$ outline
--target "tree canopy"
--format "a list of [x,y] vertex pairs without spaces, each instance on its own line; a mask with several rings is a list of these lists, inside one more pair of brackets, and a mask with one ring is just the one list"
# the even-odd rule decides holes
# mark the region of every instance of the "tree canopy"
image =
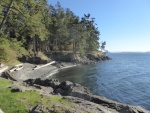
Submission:
[[[99,42],[100,40],[99,35],[100,37],[100,33],[95,23],[95,18],[91,18],[91,14],[83,14],[83,18],[76,15],[68,8],[63,8],[59,2],[55,5],[57,6],[52,6],[51,4],[47,4],[47,0],[1,0],[0,5],[0,49],[2,49],[3,41],[3,40],[7,40],[10,44],[12,40],[15,41],[14,46],[18,44],[18,49],[19,47],[21,52],[21,50],[25,51],[19,53],[23,55],[27,54],[34,57],[38,55],[39,52],[49,52],[49,53],[61,51],[65,51],[69,52],[86,54],[86,53],[99,50],[100,47],[104,48],[104,43],[101,47]],[[9,49],[15,50],[13,48],[13,47],[8,44]],[[0,59],[2,56],[1,54]]]

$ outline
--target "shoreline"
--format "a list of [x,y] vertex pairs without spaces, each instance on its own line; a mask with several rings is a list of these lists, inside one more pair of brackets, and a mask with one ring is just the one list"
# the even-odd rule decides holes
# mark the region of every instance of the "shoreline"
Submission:
[[44,79],[50,78],[49,77],[54,75],[55,74],[59,72],[59,70],[60,70],[73,67],[80,65],[80,64],[76,65],[73,65],[67,66],[60,68],[54,69],[56,70],[51,71],[51,73],[49,73],[46,77],[45,75]]
[[23,68],[19,70],[15,70],[15,68],[13,71],[9,71],[13,69],[10,68],[5,72],[5,74],[9,79],[19,81],[23,81],[29,79],[34,79],[39,78],[46,79],[51,76],[58,72],[60,70],[68,68],[74,67],[78,65],[79,65],[81,64],[67,63],[63,62],[61,63],[57,63],[57,65],[52,65],[54,64],[49,63],[42,65],[36,65],[28,63],[24,63],[23,66]]
[[[22,77],[20,80],[15,80],[17,81],[13,83],[17,83],[20,82],[23,84],[27,84],[24,86],[28,86],[28,87],[36,85],[36,87],[44,87],[48,88],[53,89],[53,93],[51,94],[55,95],[57,96],[59,95],[64,96],[62,97],[67,98],[70,100],[74,103],[77,101],[82,103],[85,103],[89,102],[95,106],[101,106],[102,111],[109,110],[110,113],[142,113],[150,113],[150,111],[148,111],[141,107],[137,106],[129,105],[111,100],[101,96],[94,95],[85,87],[80,85],[80,84],[69,82],[71,81],[65,81],[60,83],[59,80],[55,79],[46,79],[49,78],[49,75],[46,76],[44,75],[46,74],[38,76],[37,74],[46,73],[45,70],[49,70],[51,68],[51,72],[49,71],[47,72],[50,73],[51,73],[50,76],[51,76],[59,71],[59,70],[72,67],[77,66],[72,63],[63,63],[63,65],[61,64],[62,67],[60,67],[60,62],[59,65],[52,66],[52,65],[47,66],[34,70],[33,70],[29,68],[36,66],[32,64],[24,64],[25,67],[23,69],[16,71],[18,72],[15,77],[18,77],[18,75],[22,73],[24,75],[19,77]],[[34,76],[30,76],[31,72],[30,75],[28,72],[28,77],[25,77],[27,73],[23,73],[26,71],[33,72],[31,73],[35,75]],[[86,105],[84,104],[83,105],[82,107],[86,107]],[[47,90],[44,90],[44,94],[46,91]],[[52,95],[50,94],[48,94],[46,95]],[[55,73],[52,73],[53,71]],[[20,87],[20,86],[21,85],[17,86]],[[94,110],[96,109],[95,107]],[[116,112],[111,112],[114,111]]]
[[[21,82],[17,81],[13,81],[11,86],[6,87],[11,89],[13,92],[11,93],[21,92],[23,92],[22,93],[27,91],[30,92],[37,92],[41,95],[41,99],[45,97],[48,99],[50,97],[55,96],[55,98],[61,97],[63,99],[67,99],[67,100],[70,104],[66,106],[70,108],[72,107],[69,105],[74,105],[78,108],[74,109],[68,109],[69,113],[81,113],[85,112],[90,113],[150,113],[150,111],[147,110],[139,106],[135,106],[122,103],[111,100],[101,96],[94,95],[85,87],[79,84],[70,82],[70,81],[59,82],[59,80],[55,79],[47,79],[43,80],[40,78],[36,78],[38,79],[29,79],[25,81]],[[39,104],[36,105],[28,107],[29,113],[37,112],[35,113],[47,112],[46,110],[55,110],[54,108],[59,106],[59,108],[61,111],[63,107],[64,109],[64,105],[61,104],[62,101],[59,102],[61,103],[54,103],[53,105],[47,106],[49,105]],[[75,110],[78,109],[77,111]],[[0,78],[1,80],[1,76]]]

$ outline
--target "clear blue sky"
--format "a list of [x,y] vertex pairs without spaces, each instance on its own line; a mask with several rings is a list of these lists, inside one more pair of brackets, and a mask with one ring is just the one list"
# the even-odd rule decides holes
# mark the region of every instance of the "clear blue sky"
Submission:
[[76,15],[81,17],[85,14],[90,13],[91,17],[95,17],[96,18],[96,22],[101,34],[100,37],[100,42],[105,40],[107,44],[106,47],[107,50],[112,52],[131,51],[150,51],[150,0],[48,0],[48,3],[54,5],[59,1],[64,8],[68,8],[73,11]]

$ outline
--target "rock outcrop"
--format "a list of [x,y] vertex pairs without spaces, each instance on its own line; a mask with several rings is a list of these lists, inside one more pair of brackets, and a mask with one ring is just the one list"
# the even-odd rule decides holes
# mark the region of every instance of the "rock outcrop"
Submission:
[[[46,87],[44,91],[43,89],[43,93],[50,94],[61,95],[68,99],[72,102],[78,105],[79,107],[77,108],[79,108],[77,112],[73,109],[67,112],[81,113],[84,111],[89,113],[93,112],[94,113],[150,113],[150,111],[148,111],[140,107],[123,104],[118,102],[107,99],[106,98],[94,95],[85,87],[80,85],[80,84],[73,83],[69,81],[61,82],[60,84],[59,80],[55,79],[50,79],[42,80],[39,78],[40,79],[30,80],[23,81],[27,84],[35,86],[35,84],[39,85],[41,88],[42,90],[42,87]],[[37,111],[47,112],[52,110],[52,108],[49,108],[42,105],[37,105],[39,106],[35,106],[31,111],[31,113],[41,113]],[[46,93],[47,91],[45,90],[48,90],[48,93]],[[50,88],[50,91],[47,89]],[[52,87],[53,89],[53,90],[51,89]],[[44,111],[47,110],[49,111]]]
[[63,53],[55,53],[47,55],[52,59],[56,61],[67,62],[81,63],[84,64],[92,64],[98,62],[104,61],[106,60],[110,60],[112,59],[107,56],[103,55],[86,54],[87,55],[85,55],[77,53],[65,53],[67,54]]

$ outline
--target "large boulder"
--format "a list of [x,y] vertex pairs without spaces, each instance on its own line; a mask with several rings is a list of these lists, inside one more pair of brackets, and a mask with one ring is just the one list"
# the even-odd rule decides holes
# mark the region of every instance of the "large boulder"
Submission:
[[27,89],[25,87],[16,82],[17,83],[15,83],[12,85],[8,87],[11,88],[11,92],[23,92]]
[[85,87],[80,85],[80,84],[69,82],[71,81],[64,81],[66,82],[62,82],[59,86],[59,88],[55,90],[55,93],[60,93],[61,95],[70,96],[81,98],[88,100],[91,100],[91,96],[90,98],[91,94],[90,91]]
[[46,95],[53,94],[53,90],[54,91],[52,87],[39,86],[41,87],[41,91],[39,92],[43,95]]
[[91,94],[89,90],[85,87],[80,85],[81,84],[75,84],[77,83],[73,84],[73,86],[69,88],[67,94],[68,92],[68,96],[72,96],[85,99],[86,100],[91,100]]
[[24,81],[23,81],[26,85],[33,86],[35,82],[35,79],[28,79]]
[[103,61],[108,60],[112,60],[110,57],[106,56],[102,56],[101,59]]
[[69,81],[63,81],[65,82],[61,82],[61,85],[60,83],[59,87],[64,90],[68,90],[72,85],[73,87],[73,83]]
[[56,89],[60,84],[59,80],[57,79],[46,79],[45,81],[44,79],[44,84],[45,82],[46,86],[50,86],[54,89]]
[[46,79],[42,80],[41,78],[36,78],[38,79],[29,79],[24,81],[26,84],[31,85],[37,84],[43,86],[49,86],[55,89],[56,88],[58,87],[60,83],[59,80],[55,79]]

